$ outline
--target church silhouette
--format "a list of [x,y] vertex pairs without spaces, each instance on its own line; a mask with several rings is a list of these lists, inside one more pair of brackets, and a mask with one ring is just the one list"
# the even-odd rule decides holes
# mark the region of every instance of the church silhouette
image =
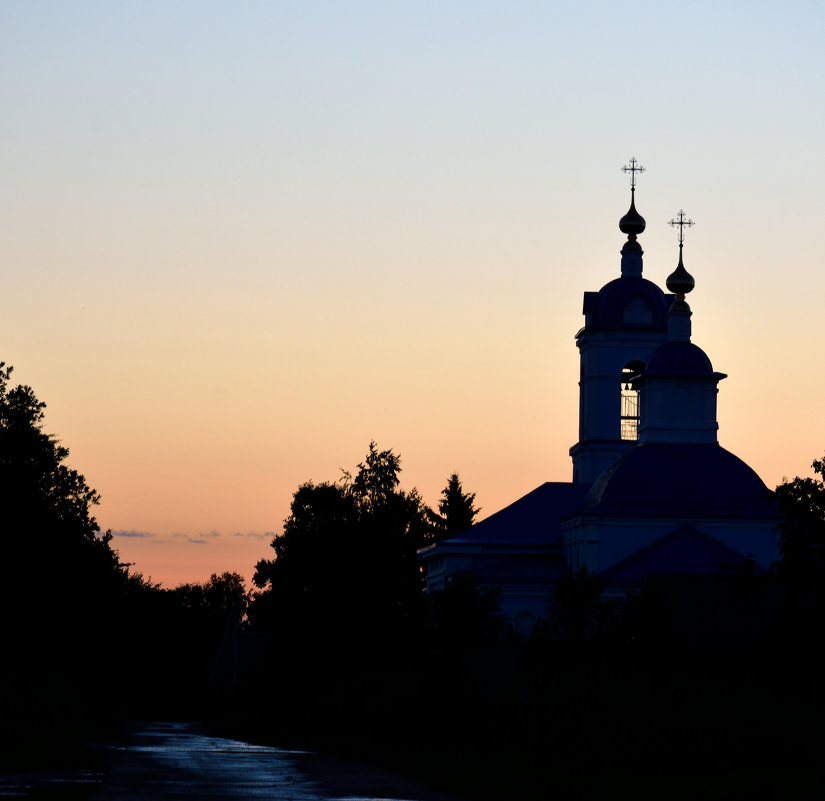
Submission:
[[752,468],[717,443],[717,384],[727,376],[714,370],[706,353],[691,341],[691,311],[685,297],[695,286],[683,263],[684,231],[694,223],[682,211],[669,223],[678,229],[679,259],[675,271],[667,279],[668,294],[643,276],[643,251],[637,239],[647,225],[635,207],[636,178],[643,169],[633,158],[624,169],[631,177],[631,204],[618,226],[627,237],[621,251],[621,274],[597,292],[584,292],[584,325],[575,336],[580,355],[579,408],[579,441],[569,450],[573,463],[573,482],[548,482],[455,537],[421,549],[429,592],[443,589],[456,573],[473,573],[479,586],[500,588],[500,609],[520,632],[528,633],[538,619],[545,617],[555,582],[568,570],[586,570],[604,580],[606,596],[638,590],[649,576],[707,576],[738,568],[763,574],[779,557],[775,531],[778,518],[772,494]]

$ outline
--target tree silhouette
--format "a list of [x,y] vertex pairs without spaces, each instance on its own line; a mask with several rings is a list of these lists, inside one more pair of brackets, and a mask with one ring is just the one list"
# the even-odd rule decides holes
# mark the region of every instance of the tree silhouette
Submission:
[[435,536],[437,540],[452,538],[471,527],[480,509],[474,506],[476,493],[464,493],[458,473],[454,473],[449,477],[447,485],[442,492],[438,507],[440,514],[436,516]]
[[[143,579],[131,576],[110,545],[111,533],[102,533],[92,512],[100,497],[80,473],[64,464],[70,451],[53,436],[43,431],[45,406],[28,386],[9,387],[12,368],[0,363],[0,507],[3,523],[3,557],[0,561],[0,598],[5,632],[31,644],[46,641],[56,644],[70,635],[77,643],[96,621],[103,630],[112,623],[113,599]],[[43,630],[49,631],[49,638],[43,638]]]
[[422,603],[423,578],[415,551],[431,537],[430,513],[415,489],[408,492],[399,489],[400,458],[390,450],[380,451],[373,442],[354,476],[346,471],[337,483],[303,484],[294,494],[289,517],[284,521],[284,531],[271,542],[276,558],[258,561],[253,581],[261,591],[255,596],[249,613],[253,627],[277,630],[281,636],[320,641],[364,641],[378,636],[379,631],[391,637],[398,633]]
[[492,643],[498,640],[510,629],[499,610],[500,588],[479,588],[473,573],[457,573],[452,575],[443,589],[432,593],[428,596],[429,618],[431,637],[435,645],[446,650],[459,650],[466,647]]
[[81,474],[66,464],[70,451],[44,429],[45,406],[28,386],[10,386],[11,367],[0,363],[0,627],[3,633],[3,655],[0,671],[0,769],[9,753],[13,762],[48,763],[52,756],[69,752],[93,717],[115,714],[126,696],[111,689],[113,675],[129,690],[129,700],[144,697],[143,681],[152,672],[147,657],[158,652],[154,625],[146,620],[146,608],[160,594],[138,574],[132,574],[111,546],[111,533],[102,533],[92,511],[100,499]]
[[783,517],[779,529],[779,537],[782,560],[781,571],[800,584],[815,584],[825,590],[825,569],[825,480],[825,458],[813,461],[812,467],[818,478],[803,478],[797,477],[790,481],[786,481],[776,487],[776,494]]
[[600,623],[605,611],[605,602],[602,598],[605,582],[593,575],[583,566],[578,572],[570,568],[557,580],[548,609],[548,628],[552,638],[571,644],[580,644],[592,640],[600,630]]
[[193,619],[198,620],[199,626],[205,630],[208,636],[219,635],[227,625],[228,620],[233,625],[239,625],[247,611],[249,597],[242,576],[236,572],[225,572],[221,574],[212,573],[208,581],[201,583],[185,583],[169,591],[175,600],[183,609],[188,611]]

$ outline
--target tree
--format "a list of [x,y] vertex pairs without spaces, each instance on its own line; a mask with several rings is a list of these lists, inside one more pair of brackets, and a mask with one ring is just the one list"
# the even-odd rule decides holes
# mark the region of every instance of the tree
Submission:
[[225,572],[219,575],[214,572],[205,583],[190,583],[182,584],[170,591],[179,604],[200,620],[200,625],[212,635],[221,633],[226,626],[228,621],[234,625],[240,624],[247,610],[249,598],[242,576],[236,572]]
[[415,489],[408,492],[399,489],[400,458],[390,450],[381,451],[372,441],[365,460],[358,465],[355,476],[345,471],[338,482],[315,484],[308,481],[295,492],[283,532],[272,540],[275,559],[258,561],[253,581],[260,590],[249,609],[253,627],[275,629],[285,637],[335,640],[361,640],[398,634],[421,603],[422,575],[416,552],[431,536],[430,513]]
[[84,736],[84,726],[96,713],[116,714],[127,695],[114,689],[112,676],[129,689],[128,699],[137,699],[143,691],[154,701],[158,694],[148,692],[146,676],[160,675],[149,657],[160,652],[152,624],[146,621],[146,609],[159,595],[157,589],[129,570],[111,546],[111,533],[102,533],[92,511],[101,498],[81,474],[66,464],[70,451],[44,429],[45,405],[27,385],[10,386],[12,368],[0,363],[0,605],[3,657],[0,667],[0,754],[23,754],[36,765],[47,763],[51,754],[72,752],[71,743]]
[[812,466],[814,473],[820,477],[806,478],[797,477],[790,481],[785,481],[776,488],[776,495],[782,517],[778,532],[782,558],[781,571],[787,578],[800,585],[816,585],[825,590],[825,480],[825,456],[822,460],[813,460]]
[[460,479],[456,472],[449,477],[447,485],[441,494],[442,496],[438,506],[440,514],[436,516],[435,537],[438,540],[451,538],[456,536],[472,526],[480,509],[474,506],[476,493],[464,493]]
[[375,442],[371,442],[364,462],[358,464],[358,472],[354,478],[345,470],[343,474],[343,485],[356,501],[360,510],[366,515],[379,513],[385,511],[403,497],[403,493],[398,493],[400,466],[400,457],[389,450],[379,451]]
[[502,638],[509,628],[499,610],[500,588],[479,588],[473,573],[456,573],[451,576],[442,590],[432,593],[428,597],[429,621],[433,643],[446,650],[460,650],[466,647],[492,643]]
[[142,579],[131,575],[111,546],[111,533],[102,533],[92,511],[101,498],[80,473],[64,464],[70,453],[55,437],[43,431],[45,406],[28,386],[9,387],[12,368],[0,363],[0,507],[3,524],[3,556],[0,562],[0,595],[5,633],[42,642],[44,629],[49,631],[51,643],[70,633],[76,641],[95,619],[103,629],[111,623],[115,598],[141,585]]
[[573,571],[571,567],[560,577],[554,589],[548,609],[548,624],[551,637],[560,641],[576,645],[590,641],[599,633],[605,615],[606,603],[602,598],[605,585],[603,581],[589,572],[585,566],[578,571]]

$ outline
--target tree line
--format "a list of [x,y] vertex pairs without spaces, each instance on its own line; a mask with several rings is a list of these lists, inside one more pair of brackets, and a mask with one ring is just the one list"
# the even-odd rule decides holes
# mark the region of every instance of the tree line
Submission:
[[[126,654],[152,631],[184,630],[189,652],[205,656],[225,632],[227,622],[250,631],[275,632],[282,643],[370,645],[421,638],[425,631],[454,626],[456,611],[464,607],[468,627],[504,631],[500,623],[468,622],[484,608],[493,617],[495,591],[478,600],[471,576],[459,578],[446,599],[425,599],[424,576],[416,553],[424,545],[457,535],[472,525],[479,511],[474,493],[465,491],[456,472],[450,475],[435,510],[428,507],[416,489],[401,489],[401,457],[373,443],[353,472],[344,471],[337,482],[305,483],[295,491],[283,530],[272,541],[273,556],[256,564],[251,589],[237,573],[214,574],[206,581],[164,590],[121,561],[107,532],[102,532],[93,514],[101,498],[81,474],[67,465],[70,450],[44,429],[45,407],[29,386],[11,384],[12,368],[0,363],[0,502],[3,513],[5,553],[0,565],[0,588],[4,628],[12,642],[20,643],[18,663],[49,664],[46,656],[68,648],[103,662]],[[819,613],[825,578],[825,461],[813,461],[814,477],[786,480],[775,489],[782,520],[777,532],[782,558],[775,575],[793,590],[793,604],[811,614]],[[615,609],[608,614],[600,600],[600,584],[591,577],[570,575],[559,584],[547,613],[553,637],[565,639],[575,628],[597,630],[593,620],[615,620]],[[168,642],[181,641],[179,634],[168,633]],[[128,662],[141,664],[134,653]]]
[[[297,651],[335,642],[342,649],[416,636],[423,623],[422,576],[415,551],[470,525],[477,514],[474,493],[464,492],[457,474],[450,476],[436,511],[427,506],[417,491],[400,489],[400,456],[371,442],[365,460],[335,483],[304,484],[296,490],[283,531],[272,541],[273,557],[256,564],[253,590],[237,572],[214,574],[205,582],[162,588],[120,559],[109,532],[102,531],[93,513],[101,499],[82,474],[68,465],[69,449],[45,429],[45,405],[28,385],[12,385],[12,367],[0,363],[0,490],[4,551],[0,564],[0,611],[6,658],[0,664],[2,744],[18,743],[28,720],[41,734],[44,727],[33,709],[49,717],[91,708],[118,713],[143,704],[149,708],[203,698],[218,654],[228,636],[239,631],[275,632],[280,645]],[[110,684],[115,675],[119,690]]]
[[[417,549],[469,528],[480,511],[456,474],[451,474],[434,510],[427,506],[417,491],[401,489],[401,457],[370,442],[365,459],[335,482],[305,483],[296,489],[282,531],[272,541],[272,557],[258,561],[250,588],[237,573],[213,574],[207,581],[164,589],[123,563],[93,515],[101,498],[68,463],[69,449],[44,429],[45,406],[28,386],[11,386],[11,368],[0,364],[0,492],[5,550],[0,565],[0,599],[5,657],[0,667],[0,768],[18,769],[35,742],[42,759],[44,736],[63,755],[66,742],[123,716],[161,714],[207,715],[260,737],[283,741],[303,736],[316,745],[364,750],[406,769],[454,770],[439,755],[458,750],[475,768],[479,785],[470,795],[501,797],[487,749],[529,778],[534,798],[543,793],[548,754],[573,762],[592,747],[593,730],[611,721],[581,710],[600,698],[607,713],[630,719],[616,704],[631,689],[645,705],[677,703],[653,697],[657,687],[668,687],[668,700],[702,687],[696,705],[729,703],[709,665],[719,671],[720,653],[690,652],[682,641],[665,645],[668,622],[657,618],[656,600],[644,596],[605,602],[598,579],[585,573],[565,575],[551,597],[546,622],[527,640],[518,640],[498,614],[496,588],[479,588],[471,575],[458,575],[443,592],[426,597]],[[825,461],[813,461],[814,477],[785,480],[775,491],[782,517],[777,532],[782,557],[769,579],[781,588],[776,625],[737,666],[737,679],[756,676],[775,693],[776,682],[799,695],[819,680],[804,669],[825,605]],[[771,707],[773,696],[759,697],[772,711],[772,728],[797,728],[796,756],[819,742],[789,704]],[[639,742],[646,741],[651,720],[647,711],[614,749],[628,767]],[[448,720],[434,727],[421,707],[423,698],[429,707],[450,711]],[[670,734],[688,748],[697,729],[684,726]],[[771,737],[746,714],[747,737]],[[763,686],[745,682],[743,692],[762,693]],[[466,775],[453,790],[466,791]]]

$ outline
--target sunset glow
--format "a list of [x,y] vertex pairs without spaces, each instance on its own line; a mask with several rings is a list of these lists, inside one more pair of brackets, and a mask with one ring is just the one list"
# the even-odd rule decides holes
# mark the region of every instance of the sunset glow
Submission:
[[362,460],[371,440],[402,455],[402,482],[434,506],[451,472],[458,472],[486,516],[546,481],[572,478],[568,448],[577,440],[578,360],[573,334],[582,326],[582,294],[618,276],[622,235],[616,225],[629,204],[628,180],[618,169],[634,154],[648,168],[637,187],[645,276],[663,286],[679,255],[676,234],[666,223],[682,208],[697,222],[685,240],[685,264],[694,278],[693,339],[727,377],[719,393],[720,443],[752,466],[771,488],[785,476],[810,475],[810,462],[825,453],[825,396],[821,325],[825,279],[818,233],[825,215],[823,6],[807,2],[679,5],[606,3],[256,2],[41,2],[0,4],[2,126],[0,260],[4,272],[0,356],[47,406],[46,427],[71,449],[69,461],[103,497],[97,516],[126,562],[166,587],[233,569],[249,577],[287,515],[293,491],[304,481],[332,481]]

